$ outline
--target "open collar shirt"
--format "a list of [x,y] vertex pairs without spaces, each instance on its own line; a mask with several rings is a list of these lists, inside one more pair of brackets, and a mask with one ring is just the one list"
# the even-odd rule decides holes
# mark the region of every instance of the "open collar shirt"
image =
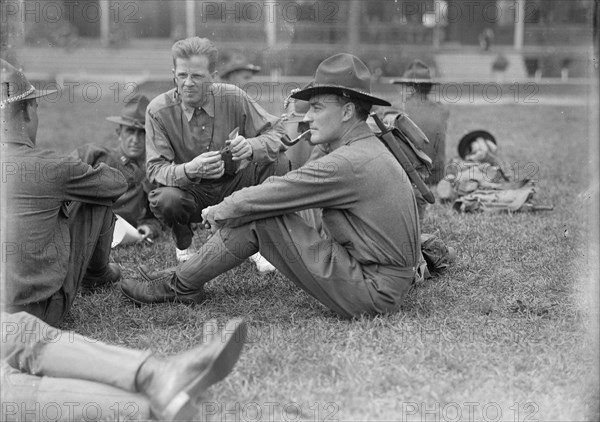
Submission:
[[184,187],[197,182],[188,178],[184,170],[184,165],[199,155],[208,151],[220,151],[225,145],[225,141],[229,139],[229,134],[237,127],[240,134],[247,139],[253,150],[252,161],[256,163],[270,163],[276,160],[280,152],[286,149],[280,138],[286,133],[283,124],[278,118],[268,113],[242,90],[231,84],[213,83],[209,92],[209,100],[204,106],[191,109],[185,107],[174,89],[160,95],[153,99],[147,108],[146,126],[147,172],[150,181],[165,186],[173,186]]

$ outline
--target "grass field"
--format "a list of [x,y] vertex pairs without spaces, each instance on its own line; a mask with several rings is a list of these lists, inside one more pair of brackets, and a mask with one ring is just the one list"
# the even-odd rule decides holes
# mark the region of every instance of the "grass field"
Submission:
[[[555,107],[526,105],[452,106],[447,149],[448,159],[454,155],[459,137],[469,130],[484,128],[494,132],[506,161],[514,166],[514,177],[533,175],[538,182],[540,202],[555,205],[552,212],[506,215],[459,215],[440,203],[431,206],[422,231],[439,231],[441,237],[458,251],[456,262],[445,274],[416,286],[398,314],[349,321],[340,319],[278,274],[262,276],[247,262],[207,284],[208,301],[198,306],[162,304],[138,307],[124,299],[116,287],[81,294],[63,327],[108,342],[136,348],[149,348],[161,356],[183,350],[202,341],[202,323],[215,318],[219,325],[232,317],[244,317],[249,323],[249,343],[230,377],[213,387],[199,414],[211,421],[351,421],[446,420],[491,421],[599,420],[597,222],[588,209],[598,197],[584,193],[598,164],[589,152],[589,113],[585,107]],[[78,92],[72,102],[63,97],[53,105],[41,103],[39,145],[66,152],[86,142],[112,142],[114,126],[103,119],[120,111],[121,105],[106,92],[98,102],[82,101]],[[175,264],[174,245],[167,234],[152,245],[137,245],[113,249],[112,260],[122,265],[124,277],[138,277],[135,267],[142,262],[159,269]],[[205,234],[199,232],[196,241],[201,242]]]

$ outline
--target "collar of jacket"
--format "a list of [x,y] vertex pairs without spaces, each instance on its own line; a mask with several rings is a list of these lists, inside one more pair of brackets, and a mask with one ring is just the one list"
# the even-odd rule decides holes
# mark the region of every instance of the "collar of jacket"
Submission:
[[141,167],[145,164],[145,157],[141,157],[137,159],[133,159],[126,156],[121,153],[120,152],[119,159],[122,165],[126,165],[130,163],[134,163]]
[[339,141],[331,144],[331,150],[336,149],[343,145],[348,145],[356,141],[364,139],[375,136],[371,129],[365,121],[359,121],[354,124],[342,137]]

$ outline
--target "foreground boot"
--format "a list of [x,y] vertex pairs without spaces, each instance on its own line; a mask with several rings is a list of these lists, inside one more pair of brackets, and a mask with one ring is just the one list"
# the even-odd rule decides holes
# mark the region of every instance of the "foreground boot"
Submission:
[[135,303],[141,304],[167,302],[200,303],[205,299],[204,290],[201,288],[190,294],[179,294],[171,287],[177,280],[174,270],[167,270],[152,274],[148,272],[151,276],[142,274],[145,279],[141,281],[130,279],[125,279],[120,282],[120,287],[123,295]]
[[204,391],[210,386],[226,377],[232,370],[239,357],[245,341],[247,332],[246,324],[240,319],[229,320],[223,330],[208,338],[208,342],[188,351],[162,360],[152,357],[148,358],[141,367],[136,378],[137,390],[149,398],[153,413],[160,420],[166,421],[193,420],[198,411],[196,403]]

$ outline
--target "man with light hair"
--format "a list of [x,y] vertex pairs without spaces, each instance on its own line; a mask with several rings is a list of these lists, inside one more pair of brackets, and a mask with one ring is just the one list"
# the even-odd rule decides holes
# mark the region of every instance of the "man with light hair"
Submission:
[[215,82],[217,51],[212,42],[205,38],[193,37],[178,41],[172,46],[174,88],[154,98],[147,108],[146,125],[147,171],[150,182],[160,186],[149,193],[149,202],[153,213],[171,229],[176,243],[178,260],[184,261],[193,256],[192,240],[193,232],[191,224],[202,222],[202,210],[221,201],[230,194],[243,188],[260,184],[271,175],[283,175],[290,170],[289,161],[284,153],[286,148],[280,140],[285,132],[282,124],[278,118],[268,113],[242,90],[235,86]]

